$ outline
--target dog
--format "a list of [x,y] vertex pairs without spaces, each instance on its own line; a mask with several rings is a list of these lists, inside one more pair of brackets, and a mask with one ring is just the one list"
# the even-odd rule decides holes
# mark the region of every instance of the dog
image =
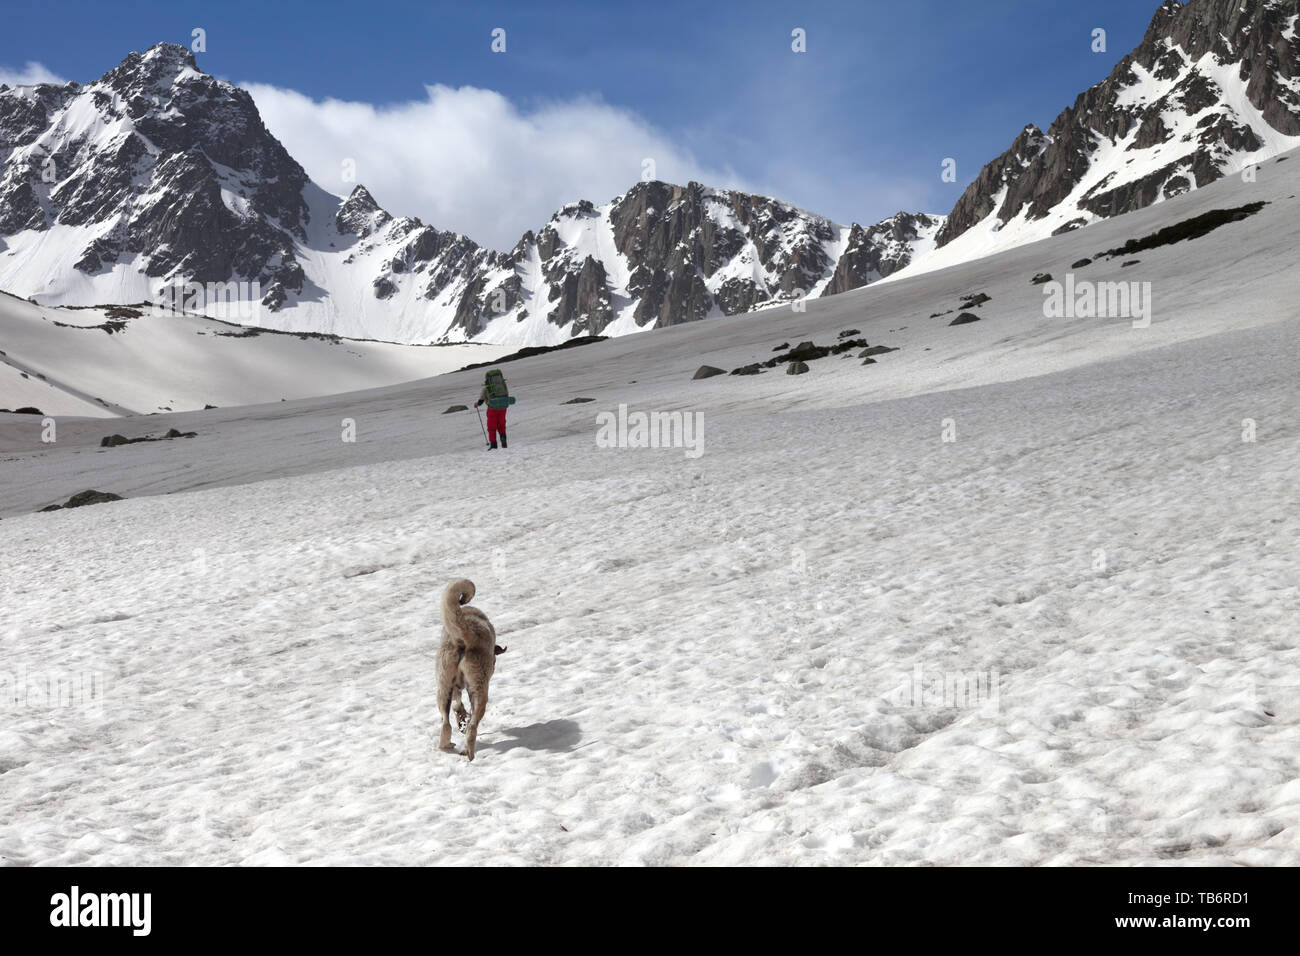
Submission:
[[[477,731],[486,709],[489,683],[495,668],[495,658],[508,649],[495,643],[495,629],[485,614],[476,607],[466,607],[477,591],[471,580],[461,578],[452,582],[444,591],[442,602],[443,629],[437,669],[437,701],[442,721],[439,749],[452,750],[449,712],[454,702],[458,727],[466,733],[465,755],[471,762],[475,755]],[[471,712],[465,711],[461,691],[468,691]]]

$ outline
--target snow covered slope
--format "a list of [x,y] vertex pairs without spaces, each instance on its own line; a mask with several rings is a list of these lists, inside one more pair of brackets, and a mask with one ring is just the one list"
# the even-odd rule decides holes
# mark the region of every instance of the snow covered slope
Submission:
[[775,301],[857,288],[908,264],[916,247],[931,245],[943,218],[901,213],[873,227],[843,226],[775,199],[703,186],[644,182],[599,209],[585,200],[561,209],[538,233],[527,232],[509,253],[487,250],[466,237],[386,212],[362,185],[344,199],[317,187],[263,124],[249,93],[203,73],[188,49],[163,43],[129,57],[95,83],[0,88],[0,288],[53,306],[182,301],[185,311],[221,318],[218,303],[234,297],[241,305],[240,322],[271,328],[407,343],[476,340],[514,346],[549,345],[585,333],[619,334],[757,308]]
[[[1300,595],[1293,557],[1300,513],[1286,506],[1300,478],[1295,329],[1273,326],[1216,336],[1037,379],[825,411],[709,417],[706,455],[593,448],[591,431],[542,443],[522,437],[485,484],[464,479],[489,467],[479,450],[0,521],[6,557],[5,675],[22,688],[0,731],[0,860],[12,864],[747,864],[1300,864],[1300,659],[1294,626]],[[465,573],[510,652],[499,661],[475,763],[439,751],[433,701],[438,589]],[[1262,423],[1258,443],[1242,444],[1238,420],[1247,412]],[[956,418],[958,441],[939,440],[946,417]]]
[[305,397],[411,381],[495,358],[506,350],[499,346],[468,344],[421,347],[259,331],[199,317],[157,313],[149,309],[73,309],[38,306],[12,296],[0,295],[0,408],[35,407],[46,415],[98,417],[202,409],[207,405],[227,406]]
[[1005,153],[986,166],[957,203],[936,237],[936,250],[916,259],[903,275],[931,271],[1157,203],[1241,171],[1300,145],[1300,0],[1193,0],[1185,5],[1168,0],[1157,11],[1141,44],[1121,61],[1104,81],[1081,94],[1044,132],[1027,125]]
[[[668,328],[512,363],[511,449],[484,454],[473,417],[436,413],[476,387],[477,372],[321,399],[113,422],[114,431],[198,430],[195,439],[99,449],[103,423],[64,419],[51,446],[24,417],[0,418],[0,582],[7,608],[0,634],[10,704],[0,734],[0,860],[12,863],[1121,863],[1295,865],[1300,862],[1300,578],[1297,574],[1300,374],[1299,155],[1223,181],[1141,211],[976,262],[785,309]],[[471,577],[505,644],[474,763],[437,751],[433,691],[438,591],[458,575]],[[1151,282],[1150,325],[1115,316],[1045,317],[1039,272],[1080,281]],[[596,415],[619,408],[701,413],[703,449],[598,448]],[[809,373],[690,378],[702,361],[728,369],[765,358],[784,342],[830,343],[849,330],[894,351],[863,367],[853,353],[812,360]],[[1096,254],[1213,210],[1267,204],[1200,237],[1111,258]],[[43,515],[32,511],[90,486],[129,500]],[[342,441],[341,418],[355,419],[357,441]]]

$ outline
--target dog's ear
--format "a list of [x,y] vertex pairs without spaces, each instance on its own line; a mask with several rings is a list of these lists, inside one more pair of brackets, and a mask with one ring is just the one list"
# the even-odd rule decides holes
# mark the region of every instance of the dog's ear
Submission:
[[505,653],[509,648],[498,645],[494,645],[494,654],[498,656]]

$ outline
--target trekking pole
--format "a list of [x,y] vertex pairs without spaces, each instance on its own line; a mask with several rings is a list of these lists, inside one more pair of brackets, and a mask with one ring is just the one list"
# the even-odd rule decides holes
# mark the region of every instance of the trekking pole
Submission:
[[483,422],[481,413],[478,406],[476,404],[475,409],[479,419],[481,428],[484,435],[485,447],[491,443],[488,440],[486,430]]

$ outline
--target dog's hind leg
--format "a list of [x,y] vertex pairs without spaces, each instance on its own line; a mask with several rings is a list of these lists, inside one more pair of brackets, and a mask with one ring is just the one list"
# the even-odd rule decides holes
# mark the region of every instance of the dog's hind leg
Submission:
[[[449,712],[451,705],[452,692],[456,688],[453,680],[445,679],[440,675],[437,695],[438,711],[442,720],[439,744],[439,750],[452,750],[451,738],[452,728],[449,718]],[[460,702],[460,692],[456,690],[457,706],[463,708]]]
[[461,690],[458,686],[454,694],[454,702],[453,706],[456,714],[456,727],[460,730],[464,730],[466,726],[469,716],[464,705]]
[[475,754],[477,730],[480,722],[485,713],[487,702],[487,684],[485,682],[470,690],[470,702],[472,710],[472,714],[465,730],[466,736],[465,754],[471,762],[474,758]]

